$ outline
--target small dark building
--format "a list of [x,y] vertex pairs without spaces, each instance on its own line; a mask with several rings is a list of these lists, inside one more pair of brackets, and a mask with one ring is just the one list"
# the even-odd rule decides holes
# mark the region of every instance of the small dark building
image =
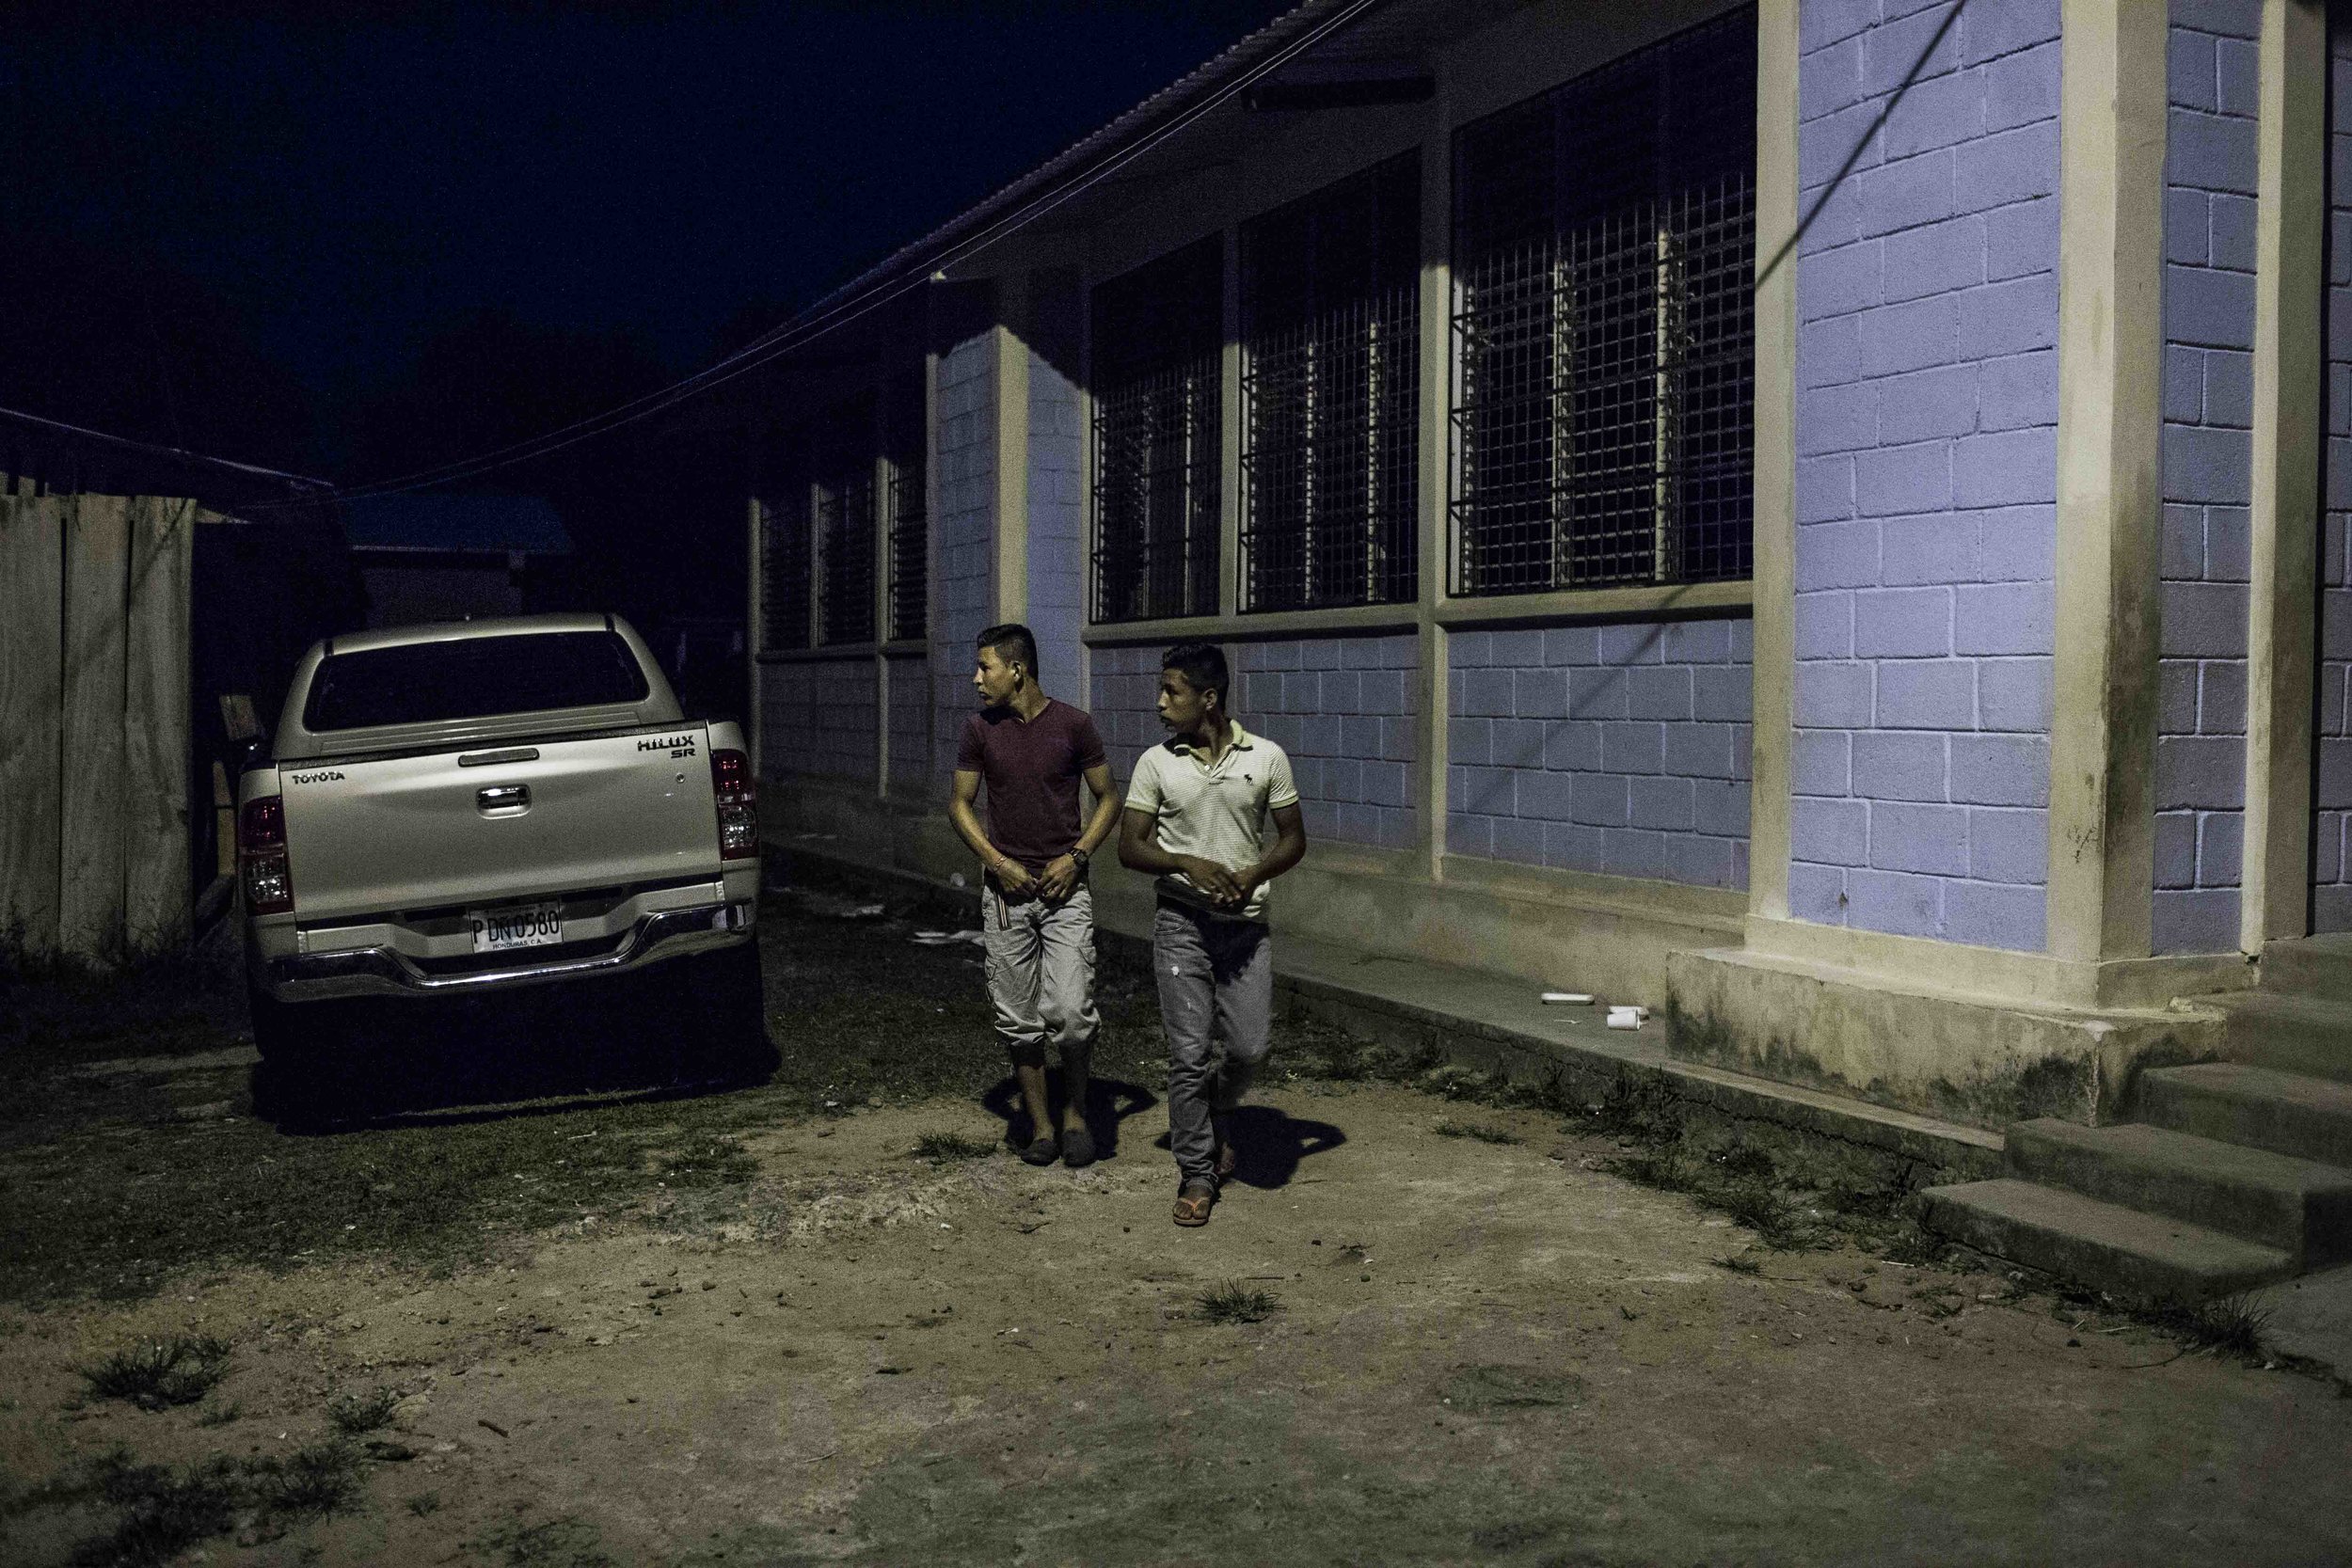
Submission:
[[519,614],[557,606],[572,544],[553,506],[538,497],[504,495],[400,494],[356,499],[342,503],[342,521],[367,593],[369,626]]

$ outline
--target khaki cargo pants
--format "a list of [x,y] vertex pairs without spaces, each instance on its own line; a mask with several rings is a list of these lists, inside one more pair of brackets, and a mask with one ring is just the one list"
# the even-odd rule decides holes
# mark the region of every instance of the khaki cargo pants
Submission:
[[1038,898],[1009,902],[992,885],[982,895],[987,984],[998,1031],[1014,1064],[1042,1066],[1049,1042],[1065,1069],[1085,1065],[1100,1023],[1092,994],[1096,961],[1090,891],[1083,884],[1057,905]]

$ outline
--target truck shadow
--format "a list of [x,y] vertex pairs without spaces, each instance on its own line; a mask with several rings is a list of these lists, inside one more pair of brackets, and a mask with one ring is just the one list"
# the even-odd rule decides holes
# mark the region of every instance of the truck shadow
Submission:
[[656,972],[643,976],[621,976],[592,986],[549,987],[483,997],[373,1002],[322,1021],[310,1069],[294,1073],[268,1060],[252,1069],[255,1112],[288,1132],[307,1132],[394,1119],[477,1119],[526,1113],[534,1101],[564,1101],[559,1109],[577,1109],[580,1101],[702,1096],[765,1082],[782,1060],[766,1033],[722,1038]]

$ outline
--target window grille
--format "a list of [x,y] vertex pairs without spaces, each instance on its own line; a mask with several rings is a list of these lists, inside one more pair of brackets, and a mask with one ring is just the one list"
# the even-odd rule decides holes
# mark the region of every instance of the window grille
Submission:
[[1462,130],[1456,136],[1454,338],[1459,379],[1454,414],[1453,593],[1471,596],[1612,584],[1747,578],[1752,573],[1756,103],[1755,11],[1746,8],[1648,48]]
[[1092,298],[1093,439],[1093,621],[1100,623],[1215,612],[1219,605],[1220,359],[1223,299],[1222,239],[1211,238],[1095,288]]
[[1412,600],[1417,594],[1419,161],[1410,153],[1251,222],[1243,233],[1242,609],[1252,611]]
[[821,641],[828,645],[863,643],[874,641],[875,496],[870,457],[861,471],[837,472],[832,483],[818,485],[815,496],[821,562]]
[[928,555],[927,479],[922,382],[918,376],[900,386],[892,405],[887,518],[889,637],[894,640],[914,640],[926,636],[928,609]]
[[762,535],[761,642],[764,652],[806,649],[810,643],[812,601],[810,593],[812,562],[809,488],[804,482],[784,483],[774,497],[761,502]]

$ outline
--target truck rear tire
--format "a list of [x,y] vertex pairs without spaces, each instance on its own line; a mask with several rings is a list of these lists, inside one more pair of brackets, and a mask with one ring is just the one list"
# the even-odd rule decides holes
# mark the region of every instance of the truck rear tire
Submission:
[[272,997],[260,987],[247,982],[248,1009],[256,1048],[262,1060],[254,1074],[256,1112],[284,1127],[313,1128],[336,1119],[339,1100],[345,1115],[357,1114],[347,1073],[339,1084],[327,1069],[340,1062],[349,1032],[343,1009],[336,1003],[288,1004]]
[[756,942],[747,942],[690,958],[677,964],[690,1005],[685,1015],[693,1022],[695,1037],[684,1042],[691,1056],[680,1067],[688,1074],[713,1075],[726,1084],[762,1082],[772,1072],[778,1057],[767,1038],[763,988]]

